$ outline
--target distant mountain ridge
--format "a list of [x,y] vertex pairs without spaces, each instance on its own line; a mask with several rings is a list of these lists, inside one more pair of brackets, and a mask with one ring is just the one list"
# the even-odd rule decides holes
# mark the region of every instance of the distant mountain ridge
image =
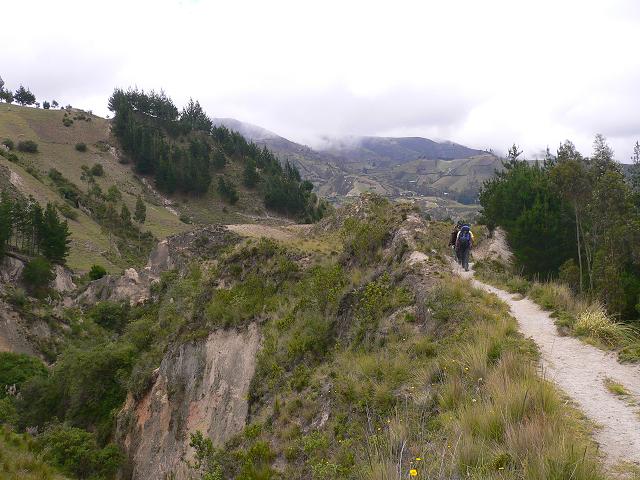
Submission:
[[394,164],[410,162],[418,159],[437,160],[447,160],[462,159],[484,154],[487,152],[467,147],[453,142],[437,142],[423,137],[400,137],[351,136],[337,139],[328,138],[326,146],[320,150],[340,158],[347,162],[381,164]]
[[231,118],[215,118],[212,123],[235,130],[257,144],[266,146],[283,161],[288,160],[295,164],[303,175],[314,183],[320,195],[338,202],[345,197],[350,197],[366,191],[372,191],[391,197],[437,197],[448,202],[459,201],[468,204],[476,203],[479,190],[485,180],[492,177],[496,169],[501,169],[501,160],[491,153],[451,142],[439,142],[419,137],[380,137],[364,136],[324,137],[321,144],[314,149],[287,139],[267,129]]

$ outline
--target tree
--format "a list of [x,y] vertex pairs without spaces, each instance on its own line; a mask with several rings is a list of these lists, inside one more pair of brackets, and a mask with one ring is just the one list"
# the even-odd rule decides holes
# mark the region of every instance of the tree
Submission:
[[59,103],[54,99],[53,101],[52,99],[51,105],[53,108],[57,108],[59,105]]
[[52,204],[47,204],[43,216],[42,233],[41,240],[43,253],[46,258],[55,263],[64,264],[66,258],[68,254],[69,248],[68,244],[70,243],[68,225],[66,221],[60,221],[57,212]]
[[23,279],[33,292],[37,294],[43,294],[48,289],[49,285],[54,278],[51,264],[47,258],[41,257],[37,257],[26,264],[22,274],[23,275]]
[[146,208],[145,204],[142,199],[140,195],[137,198],[134,214],[134,220],[140,224],[144,223],[146,219]]
[[216,150],[213,156],[213,161],[212,159],[213,167],[217,170],[221,170],[225,167],[226,163],[226,159],[225,155],[222,150]]
[[1,76],[0,77],[0,89],[1,91],[4,87],[5,83]]
[[4,100],[5,102],[9,104],[13,103],[14,99],[14,97],[13,93],[9,90],[4,90],[0,89],[0,100]]
[[0,200],[0,261],[3,257],[7,246],[11,237],[12,229],[12,205],[8,195],[3,191]]
[[231,182],[227,181],[226,182],[222,176],[218,178],[218,184],[217,188],[218,192],[225,201],[231,204],[235,204],[239,199],[235,185]]
[[121,200],[122,196],[122,195],[118,188],[114,185],[113,185],[111,186],[110,186],[105,197],[107,201],[113,202],[117,202]]
[[254,188],[257,184],[259,180],[259,176],[257,171],[255,162],[251,159],[248,159],[245,164],[243,174],[243,182],[246,187],[250,188]]
[[51,105],[48,101],[44,100],[46,101],[43,101],[42,105],[43,109],[47,109],[46,110],[50,109]]
[[614,153],[612,148],[607,144],[606,137],[601,134],[596,134],[594,140],[594,151],[590,161],[593,173],[598,177],[611,170],[620,172],[620,166],[614,159]]
[[[579,268],[579,290],[582,291],[584,278],[583,273],[582,251],[581,238],[583,226],[582,220],[583,214],[583,210],[588,200],[591,188],[591,183],[582,156],[575,148],[572,142],[567,141],[559,147],[557,154],[557,162],[550,170],[551,179],[561,195],[571,206],[574,212],[576,235],[576,243]],[[589,272],[591,275],[591,270],[589,267]]]
[[35,103],[36,99],[35,95],[28,89],[21,85],[16,91],[14,95],[15,100],[23,106],[26,105],[32,105]]
[[126,226],[130,224],[131,222],[131,215],[129,210],[126,204],[124,203],[123,203],[121,208],[120,219],[121,223]]

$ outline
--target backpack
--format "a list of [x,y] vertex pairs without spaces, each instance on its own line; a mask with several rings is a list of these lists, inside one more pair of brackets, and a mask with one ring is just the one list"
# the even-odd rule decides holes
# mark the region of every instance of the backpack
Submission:
[[458,239],[459,247],[465,249],[469,247],[471,243],[471,236],[469,227],[463,227],[460,232]]

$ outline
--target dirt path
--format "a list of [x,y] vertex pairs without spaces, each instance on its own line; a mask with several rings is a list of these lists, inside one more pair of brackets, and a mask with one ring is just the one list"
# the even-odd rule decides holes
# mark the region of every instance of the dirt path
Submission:
[[[554,382],[567,394],[571,397],[586,416],[598,426],[593,436],[600,446],[608,465],[613,466],[623,462],[632,462],[640,466],[640,366],[620,364],[613,354],[600,350],[575,338],[559,335],[553,320],[549,314],[532,301],[519,295],[514,295],[481,282],[472,278],[472,272],[465,272],[456,267],[461,276],[472,279],[474,286],[494,294],[510,306],[512,315],[517,319],[522,333],[536,342],[541,354],[541,366],[543,375]],[[623,385],[630,394],[626,396],[616,396],[608,390],[604,383],[607,377]],[[504,251],[504,247],[496,246],[493,251]],[[498,243],[502,242],[504,238],[498,238]],[[486,251],[492,251],[491,246]]]

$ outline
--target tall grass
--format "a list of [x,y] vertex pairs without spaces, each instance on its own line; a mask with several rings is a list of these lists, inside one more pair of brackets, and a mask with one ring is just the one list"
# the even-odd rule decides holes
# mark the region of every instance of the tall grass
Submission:
[[[584,434],[578,415],[568,407],[551,384],[538,376],[536,368],[536,351],[532,344],[517,333],[515,320],[509,316],[503,304],[497,304],[494,298],[474,290],[461,280],[446,280],[433,291],[437,297],[430,302],[435,317],[441,320],[446,317],[455,324],[455,331],[437,341],[437,353],[421,363],[418,383],[425,380],[430,401],[417,403],[417,396],[411,395],[385,419],[377,420],[368,413],[367,465],[363,472],[363,477],[373,480],[409,479],[409,470],[416,469],[418,479],[470,478],[475,479],[549,479],[596,480],[604,478],[599,468],[596,448]],[[456,308],[448,301],[450,297],[456,299]]]

